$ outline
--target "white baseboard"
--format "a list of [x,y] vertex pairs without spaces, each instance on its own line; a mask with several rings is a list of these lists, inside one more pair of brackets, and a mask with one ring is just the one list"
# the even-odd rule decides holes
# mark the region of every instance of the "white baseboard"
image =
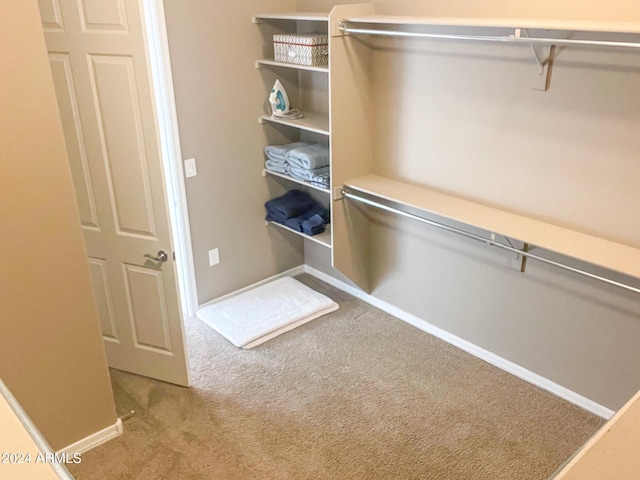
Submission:
[[60,450],[55,453],[62,454],[67,454],[72,455],[76,453],[82,454],[104,443],[121,435],[123,431],[122,420],[118,418],[115,424],[86,437]]
[[309,274],[385,312],[472,355],[513,375],[545,390],[602,418],[607,419],[611,418],[615,412],[544,377],[520,366],[474,344],[425,321],[367,293],[308,265],[304,265],[304,272]]
[[305,265],[300,265],[293,268],[257,282],[230,293],[214,299],[198,306],[198,310],[202,308],[219,302],[252,289],[260,286],[283,277],[290,276],[292,277],[300,274],[305,273]]

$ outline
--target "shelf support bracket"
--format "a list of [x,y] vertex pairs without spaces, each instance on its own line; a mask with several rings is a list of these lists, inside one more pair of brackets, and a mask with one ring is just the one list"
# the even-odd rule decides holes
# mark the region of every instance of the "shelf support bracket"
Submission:
[[[531,246],[527,243],[523,243],[521,249],[514,244],[509,237],[502,235],[500,236],[505,240],[506,244],[510,247],[511,251],[516,253],[515,259],[520,261],[519,272],[524,273],[525,272],[527,260],[527,255]],[[491,232],[491,243],[488,244],[493,245],[496,241],[496,234]]]
[[504,236],[503,237],[507,243],[507,244],[513,248],[516,248],[512,241],[508,237]]
[[[551,70],[552,57],[555,46],[551,45],[546,47],[538,47],[530,42],[530,46],[539,70],[536,80],[532,88],[534,90],[547,91],[549,87],[550,74]],[[527,29],[516,28],[513,37],[515,39],[522,39],[531,38]],[[542,54],[538,49],[538,48],[546,50]]]
[[529,251],[530,247],[528,243],[524,243],[523,246],[522,251],[524,254],[521,258],[521,264],[520,273],[524,273],[526,269],[527,255],[526,255]]

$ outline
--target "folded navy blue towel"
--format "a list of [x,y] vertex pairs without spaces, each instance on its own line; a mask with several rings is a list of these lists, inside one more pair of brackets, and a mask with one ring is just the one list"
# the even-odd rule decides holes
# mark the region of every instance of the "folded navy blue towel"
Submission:
[[299,190],[292,190],[279,197],[272,199],[265,203],[265,207],[267,211],[267,216],[280,223],[284,223],[288,219],[297,217],[314,207],[317,203],[306,193]]
[[280,219],[267,214],[266,219],[266,221],[278,223],[284,225],[285,225],[285,222]]
[[325,223],[322,217],[316,214],[311,217],[303,222],[302,223],[302,231],[306,234],[312,236],[321,233],[325,231]]
[[329,210],[321,205],[317,204],[315,206],[306,212],[299,216],[294,218],[288,219],[285,221],[285,225],[297,231],[303,232],[302,223],[315,215],[320,215],[325,223],[329,223],[330,218],[329,215]]

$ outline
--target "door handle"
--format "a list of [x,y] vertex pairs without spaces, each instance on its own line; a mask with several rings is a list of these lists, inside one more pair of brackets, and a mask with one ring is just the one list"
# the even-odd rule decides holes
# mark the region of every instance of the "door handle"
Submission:
[[145,254],[144,257],[149,258],[155,261],[160,262],[165,262],[168,260],[168,256],[166,252],[162,250],[158,251],[157,256],[155,257],[150,254]]

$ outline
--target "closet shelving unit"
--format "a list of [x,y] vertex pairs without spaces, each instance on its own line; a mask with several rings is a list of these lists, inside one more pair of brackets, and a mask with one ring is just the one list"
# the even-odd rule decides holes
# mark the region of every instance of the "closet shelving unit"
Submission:
[[[487,232],[487,238],[476,238],[490,244],[517,251],[525,257],[546,261],[528,250],[536,247],[634,278],[640,278],[640,249],[635,247],[467,200],[435,190],[379,175],[374,166],[374,100],[366,93],[371,91],[372,42],[368,38],[373,36],[530,45],[533,61],[540,67],[540,75],[545,90],[554,46],[600,49],[607,48],[640,52],[640,23],[505,19],[409,17],[376,15],[374,4],[336,5],[328,15],[302,12],[255,16],[254,22],[288,24],[293,30],[307,22],[320,22],[327,25],[329,36],[329,68],[306,68],[329,78],[329,115],[305,112],[306,120],[294,122],[276,120],[294,128],[322,134],[331,138],[331,232],[326,233],[326,245],[331,247],[332,265],[365,290],[370,290],[370,219],[366,208],[372,207],[430,223],[434,217],[442,219],[444,229],[450,221]],[[639,293],[640,288],[582,270],[561,262],[547,261],[555,266]],[[522,252],[509,245],[497,245],[495,234],[525,243]],[[267,60],[257,60],[256,65],[262,68],[283,69],[300,68]],[[262,116],[260,122],[274,122],[273,118]],[[461,231],[473,239],[475,234]]]
[[[277,27],[279,31],[291,33],[308,33],[316,31],[328,32],[328,22],[329,18],[326,13],[306,12],[289,12],[281,13],[260,14],[253,17],[253,22],[258,24],[265,23]],[[283,125],[291,129],[294,133],[290,140],[294,141],[305,132],[330,138],[330,122],[328,113],[321,111],[315,111],[302,108],[303,117],[299,119],[276,118],[266,114],[259,117],[259,122]],[[256,61],[256,68],[269,68],[275,72],[282,71],[296,71],[302,74],[324,76],[326,82],[329,72],[329,66],[306,66],[274,61],[272,53],[269,58],[260,59]],[[275,227],[292,233],[331,249],[332,241],[331,224],[327,225],[325,232],[314,236],[310,236],[274,222],[267,222]],[[265,169],[263,175],[282,179],[294,186],[299,185],[321,193],[326,199],[326,204],[330,205],[330,190],[291,177],[285,174],[269,171]]]
[[[520,253],[525,257],[532,258],[640,294],[640,287],[587,271],[559,261],[550,260],[529,253],[529,246],[537,247],[638,279],[640,275],[640,249],[635,247],[470,201],[432,189],[377,175],[374,169],[371,153],[359,156],[359,167],[351,167],[361,173],[336,182],[345,198],[345,209],[353,208],[348,205],[365,205],[414,219],[517,252],[512,245],[502,245],[495,241],[495,234],[523,242],[526,246]],[[640,53],[640,23],[596,22],[542,21],[503,19],[466,19],[382,16],[370,14],[357,14],[335,19],[331,28],[335,36],[358,37],[367,42],[362,36],[381,36],[466,41],[517,43],[529,44],[533,47],[558,45],[585,48],[618,48]],[[366,250],[368,231],[354,225],[344,224],[339,227],[349,230],[348,236],[358,236],[357,243]],[[360,259],[360,267],[353,269],[351,279],[366,289],[368,278],[364,260]],[[447,220],[483,230],[491,235],[484,239],[472,233],[449,227]],[[364,51],[358,59],[364,63],[370,61],[370,52]],[[541,59],[534,47],[534,53],[540,66],[548,63],[549,59]],[[348,50],[356,44],[343,37]],[[433,216],[443,219],[445,223],[433,222]],[[343,248],[335,242],[334,253]],[[336,154],[333,167],[341,161]],[[355,249],[351,247],[350,256],[354,255]]]

